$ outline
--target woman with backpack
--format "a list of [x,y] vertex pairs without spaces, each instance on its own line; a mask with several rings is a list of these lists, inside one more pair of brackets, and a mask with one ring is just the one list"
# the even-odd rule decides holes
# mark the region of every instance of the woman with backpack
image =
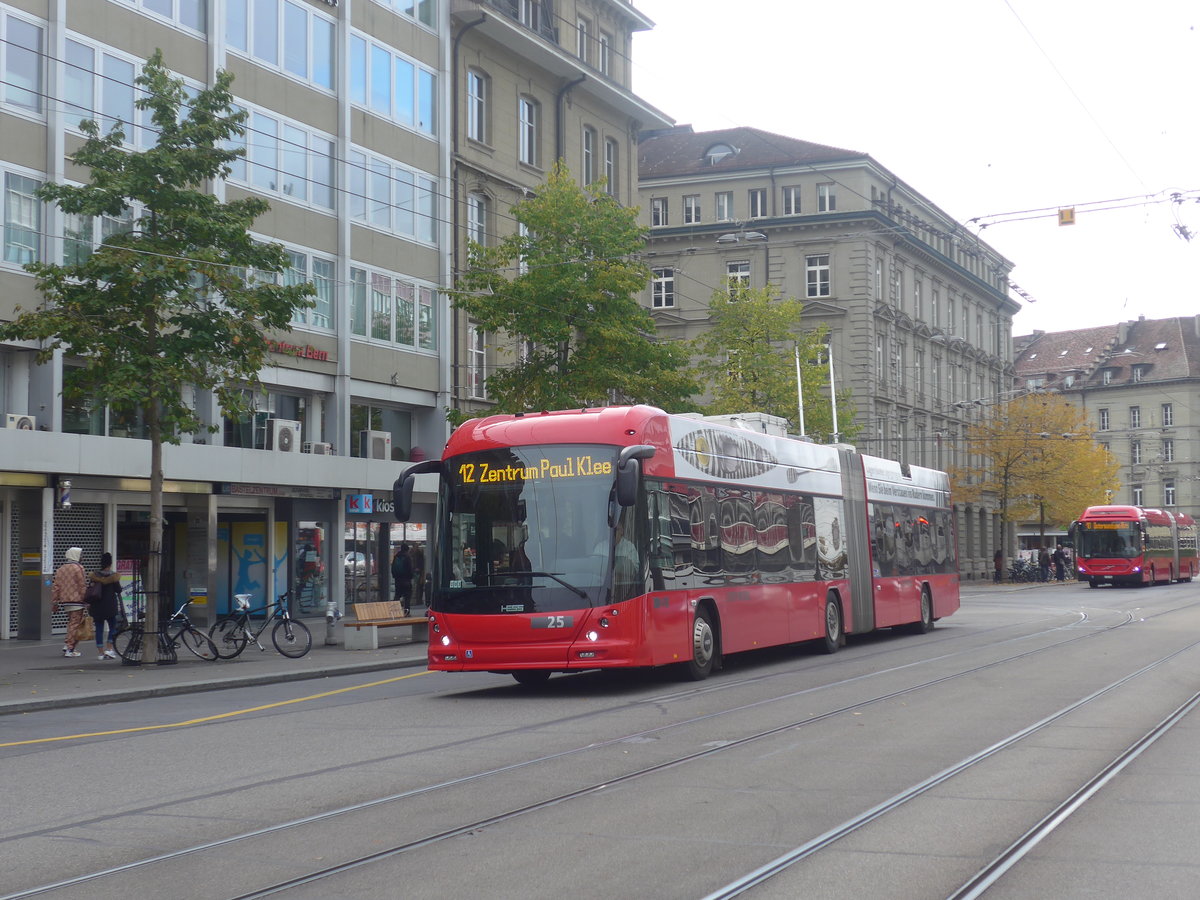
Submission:
[[[121,587],[120,578],[112,569],[112,555],[105,551],[101,557],[100,569],[90,575],[91,583],[100,585],[100,598],[92,602],[90,612],[95,624],[95,639],[99,660],[115,659],[119,656],[114,650],[112,641],[115,633]],[[104,639],[107,624],[107,643]]]

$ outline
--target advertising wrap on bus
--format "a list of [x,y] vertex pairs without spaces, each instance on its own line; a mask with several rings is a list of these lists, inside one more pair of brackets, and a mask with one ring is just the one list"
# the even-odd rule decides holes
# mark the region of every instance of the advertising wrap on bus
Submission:
[[417,463],[396,480],[396,516],[406,515],[414,477],[431,472],[439,475],[439,506],[432,564],[429,664],[434,669],[509,672],[523,683],[543,680],[555,671],[678,664],[692,677],[705,678],[727,653],[815,639],[833,653],[849,634],[898,625],[922,633],[958,608],[958,581],[948,479],[944,473],[864,456],[845,446],[822,446],[637,406],[489,417],[464,423],[452,436],[441,459]]

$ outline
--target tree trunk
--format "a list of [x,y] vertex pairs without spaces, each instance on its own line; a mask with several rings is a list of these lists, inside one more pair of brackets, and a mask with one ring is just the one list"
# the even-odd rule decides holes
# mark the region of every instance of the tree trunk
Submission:
[[146,604],[145,609],[143,652],[142,656],[144,666],[157,663],[158,652],[159,602],[163,524],[163,495],[162,438],[159,406],[156,400],[149,416],[149,426],[152,456],[151,461],[149,535],[148,558],[143,583]]

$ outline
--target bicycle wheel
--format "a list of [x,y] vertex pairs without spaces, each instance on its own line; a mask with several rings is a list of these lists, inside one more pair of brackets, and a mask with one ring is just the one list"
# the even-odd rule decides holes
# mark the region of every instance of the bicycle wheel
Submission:
[[213,640],[193,626],[189,626],[182,629],[171,637],[176,645],[181,644],[195,656],[206,661],[216,661],[219,657],[217,647]]
[[276,649],[283,655],[292,658],[300,658],[308,653],[312,644],[311,633],[306,625],[299,621],[288,618],[280,621],[272,629],[272,640]]
[[218,657],[224,659],[231,659],[240,655],[247,645],[248,640],[241,617],[224,618],[212,626],[208,635],[213,643]]
[[143,633],[140,625],[127,625],[116,633],[111,640],[115,651],[121,659],[123,664],[137,665],[141,663],[142,653],[142,639]]

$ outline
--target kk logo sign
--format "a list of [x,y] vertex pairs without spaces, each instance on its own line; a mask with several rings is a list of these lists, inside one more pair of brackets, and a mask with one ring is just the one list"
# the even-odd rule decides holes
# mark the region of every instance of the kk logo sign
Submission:
[[372,514],[374,511],[373,494],[356,494],[346,496],[346,510],[347,514]]

